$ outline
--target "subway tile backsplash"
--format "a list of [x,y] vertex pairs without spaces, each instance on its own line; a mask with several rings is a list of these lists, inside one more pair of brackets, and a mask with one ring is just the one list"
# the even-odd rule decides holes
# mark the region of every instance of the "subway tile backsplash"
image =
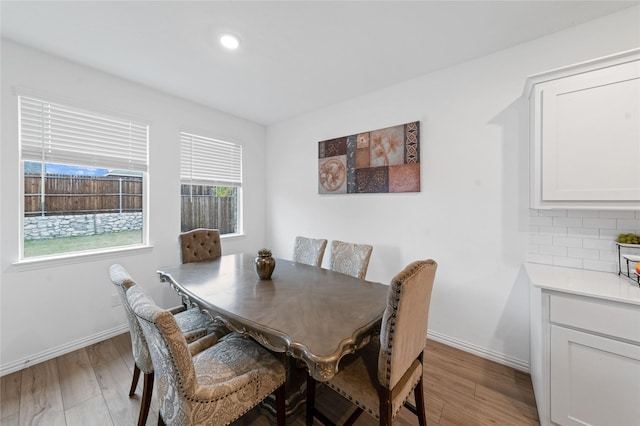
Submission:
[[[620,233],[635,233],[640,234],[640,211],[575,210],[541,210],[529,209],[529,216],[530,221],[529,262],[609,272],[618,272],[618,254],[615,240]],[[640,255],[640,250],[628,249],[623,248],[623,252],[634,253]]]

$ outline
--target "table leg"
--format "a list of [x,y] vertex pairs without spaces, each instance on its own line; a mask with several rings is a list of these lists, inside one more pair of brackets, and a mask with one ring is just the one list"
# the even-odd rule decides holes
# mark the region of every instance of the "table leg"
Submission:
[[[286,417],[290,417],[296,414],[301,407],[303,407],[306,401],[306,370],[300,366],[298,360],[292,357],[286,356],[285,364],[287,369],[285,388],[286,393],[285,408]],[[262,412],[275,419],[276,415],[276,407],[275,395],[271,394],[261,403],[260,408]]]

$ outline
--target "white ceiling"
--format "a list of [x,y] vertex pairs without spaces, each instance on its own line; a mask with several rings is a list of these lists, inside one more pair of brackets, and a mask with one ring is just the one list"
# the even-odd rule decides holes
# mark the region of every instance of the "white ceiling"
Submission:
[[[209,1],[56,1],[34,2],[2,0],[0,4],[2,36],[142,84],[266,125],[521,43],[639,4],[635,1],[401,1],[372,2],[350,1],[337,2]],[[228,52],[218,45],[216,36],[226,30],[242,38],[240,51]]]

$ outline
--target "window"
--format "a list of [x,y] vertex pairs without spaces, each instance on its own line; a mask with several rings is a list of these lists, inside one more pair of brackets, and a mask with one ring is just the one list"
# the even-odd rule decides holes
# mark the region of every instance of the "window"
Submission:
[[126,119],[101,114],[66,105],[20,96],[19,101],[20,115],[19,120],[21,156],[23,175],[22,258],[27,258],[142,244],[146,242],[144,196],[148,157],[148,125]]
[[180,133],[181,153],[180,165],[181,171],[181,231],[185,232],[197,228],[208,228],[219,229],[221,234],[233,234],[241,232],[240,207],[242,179],[242,149],[240,145],[183,132]]

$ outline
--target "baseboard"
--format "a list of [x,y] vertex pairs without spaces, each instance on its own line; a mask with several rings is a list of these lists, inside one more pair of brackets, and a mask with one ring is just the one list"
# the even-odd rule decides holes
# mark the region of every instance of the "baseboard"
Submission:
[[530,373],[530,366],[528,362],[496,352],[488,350],[485,348],[465,342],[437,332],[428,331],[427,336],[430,339],[478,356],[518,370],[523,372]]
[[7,364],[0,365],[0,377],[28,367],[57,357],[94,344],[108,339],[128,331],[128,325],[126,324],[114,328],[56,347],[47,350],[29,357],[17,360]]
[[[106,331],[53,348],[30,357],[21,359],[7,364],[0,365],[0,377],[28,367],[57,357],[108,339],[123,333],[128,332],[128,326],[125,324]],[[433,340],[461,350],[518,370],[530,373],[530,368],[529,363],[518,359],[501,354],[437,332],[429,331],[427,337]]]

